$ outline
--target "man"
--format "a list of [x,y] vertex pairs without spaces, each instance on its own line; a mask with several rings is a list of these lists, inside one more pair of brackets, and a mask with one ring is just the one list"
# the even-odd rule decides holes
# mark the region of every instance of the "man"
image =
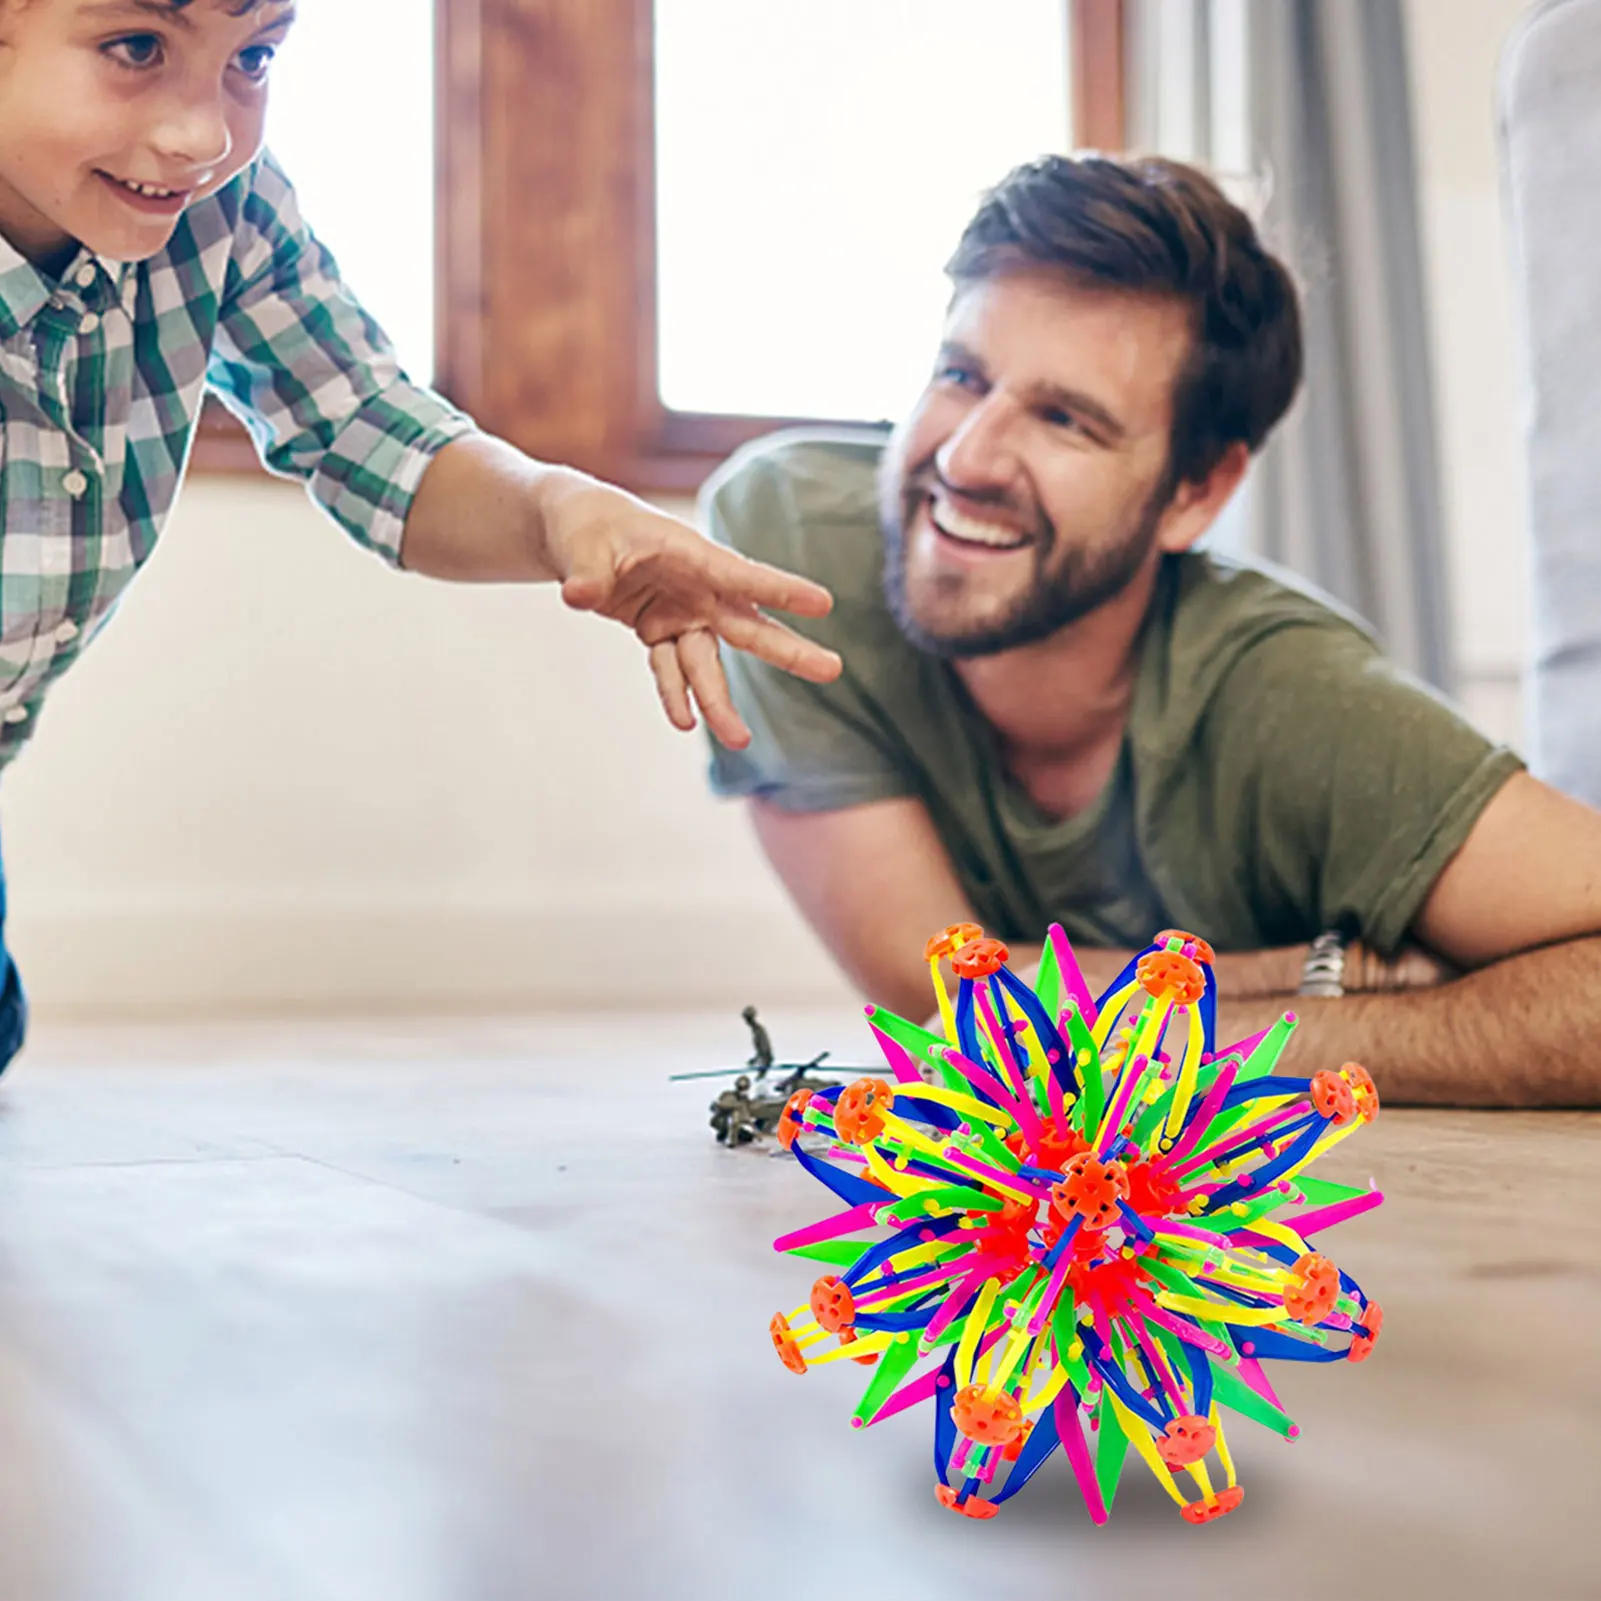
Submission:
[[[711,531],[736,549],[812,575],[835,591],[836,611],[807,632],[844,653],[846,673],[833,685],[792,684],[760,664],[728,659],[735,703],[755,734],[748,751],[715,753],[714,786],[748,798],[762,844],[806,916],[868,996],[914,1017],[929,1012],[923,938],[946,923],[971,919],[1020,947],[1060,919],[1099,984],[1164,926],[1188,927],[1218,947],[1222,1038],[1241,1037],[1290,1008],[1302,1018],[1291,1059],[1306,1067],[1362,1060],[1391,1099],[1469,1104],[1593,1104],[1601,1100],[1601,1071],[1585,1037],[1601,998],[1601,816],[1546,789],[1423,688],[1387,666],[1361,624],[1284,579],[1194,551],[1299,385],[1302,345],[1294,285],[1242,214],[1199,172],[1165,161],[1048,158],[1015,171],[982,203],[948,268],[954,287],[936,367],[917,408],[886,444],[875,436],[784,436],[744,452],[707,491]],[[657,676],[670,711],[683,720],[686,691],[661,652]]]

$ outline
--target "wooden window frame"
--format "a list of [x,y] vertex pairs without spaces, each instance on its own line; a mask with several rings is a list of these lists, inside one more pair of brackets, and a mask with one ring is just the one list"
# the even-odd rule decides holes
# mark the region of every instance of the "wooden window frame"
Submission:
[[[688,414],[664,408],[658,389],[652,0],[437,0],[436,386],[484,425],[540,459],[570,463],[642,492],[690,493],[736,447],[775,428],[819,419]],[[1124,143],[1124,0],[1062,0],[1070,10],[1075,145],[1114,150]],[[194,460],[203,471],[255,469],[255,455],[240,425],[214,404],[202,419]]]

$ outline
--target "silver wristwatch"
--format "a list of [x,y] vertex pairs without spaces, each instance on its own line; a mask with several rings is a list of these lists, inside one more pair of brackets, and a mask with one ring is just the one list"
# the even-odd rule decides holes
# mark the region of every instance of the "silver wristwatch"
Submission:
[[1305,997],[1336,998],[1343,996],[1346,941],[1337,931],[1327,931],[1317,936],[1311,943],[1304,965],[1298,995]]

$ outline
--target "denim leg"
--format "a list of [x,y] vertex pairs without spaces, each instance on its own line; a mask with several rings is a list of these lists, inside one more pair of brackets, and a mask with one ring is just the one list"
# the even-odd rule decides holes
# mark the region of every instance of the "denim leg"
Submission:
[[21,1048],[25,1037],[28,1019],[28,1006],[17,966],[5,944],[4,933],[6,910],[6,895],[3,863],[0,863],[0,969],[3,973],[3,982],[0,986],[0,1073],[5,1069]]

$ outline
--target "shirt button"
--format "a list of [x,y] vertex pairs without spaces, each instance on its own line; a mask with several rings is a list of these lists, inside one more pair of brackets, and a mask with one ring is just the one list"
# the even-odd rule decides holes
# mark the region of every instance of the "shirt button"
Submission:
[[62,479],[62,488],[69,497],[76,499],[82,496],[88,488],[88,479],[81,471],[74,469],[67,472]]
[[18,724],[28,720],[29,712],[26,706],[16,705],[5,711],[3,721],[8,724]]
[[96,275],[94,265],[86,263],[80,268],[75,276],[77,284],[83,288],[88,288],[94,283]]
[[79,632],[78,625],[70,620],[63,620],[54,631],[54,638],[58,643],[65,644],[76,638]]
[[101,319],[97,313],[89,312],[82,317],[79,326],[80,333],[86,335],[93,334],[100,326]]

